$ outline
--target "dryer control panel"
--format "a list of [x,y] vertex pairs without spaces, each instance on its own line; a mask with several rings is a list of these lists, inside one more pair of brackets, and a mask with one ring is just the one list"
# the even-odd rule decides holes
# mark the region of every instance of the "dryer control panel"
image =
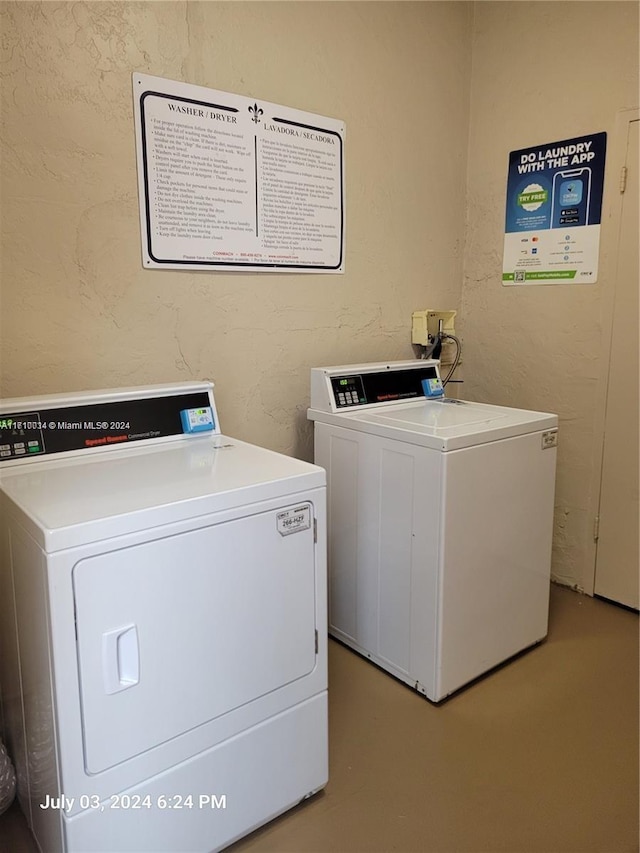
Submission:
[[138,442],[178,439],[204,432],[219,433],[211,383],[184,383],[176,385],[147,387],[31,398],[18,398],[0,401],[0,464],[16,464],[56,454],[112,448]]
[[335,412],[356,407],[369,406],[434,396],[435,392],[427,395],[426,389],[442,388],[439,372],[439,361],[431,359],[364,365],[351,365],[322,368],[313,368],[311,372],[311,408],[323,411],[331,411]]

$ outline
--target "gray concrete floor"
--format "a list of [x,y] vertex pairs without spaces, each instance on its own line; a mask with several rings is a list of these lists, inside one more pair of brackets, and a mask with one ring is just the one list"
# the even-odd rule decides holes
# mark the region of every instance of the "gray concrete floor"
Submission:
[[[330,781],[323,792],[229,848],[230,853],[523,853],[628,853],[639,850],[639,715],[638,711],[639,641],[637,614],[552,585],[549,636],[545,642],[435,706],[343,646],[330,641]],[[5,853],[35,853],[36,849],[16,805],[0,819],[0,852]]]

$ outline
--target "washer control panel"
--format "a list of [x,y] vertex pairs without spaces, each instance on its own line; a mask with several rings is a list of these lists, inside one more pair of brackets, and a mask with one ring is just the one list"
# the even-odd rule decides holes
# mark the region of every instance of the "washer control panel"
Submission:
[[422,364],[418,361],[415,366],[406,369],[386,370],[330,376],[330,380],[334,406],[336,410],[366,405],[400,401],[423,397],[440,396],[444,393],[436,364]]

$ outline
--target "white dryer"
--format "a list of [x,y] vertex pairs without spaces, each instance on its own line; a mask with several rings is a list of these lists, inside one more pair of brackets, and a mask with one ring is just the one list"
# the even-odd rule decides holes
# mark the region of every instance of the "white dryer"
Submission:
[[211,383],[185,384],[3,401],[0,405],[0,616],[2,652],[1,687],[4,735],[17,767],[20,804],[41,849],[47,852],[218,851],[325,786],[328,777],[326,620],[325,473],[321,468],[221,435]]
[[557,415],[427,396],[443,392],[436,360],[408,361],[315,368],[311,372],[311,406],[307,416],[314,421],[315,462],[328,470],[329,633],[436,702],[517,653],[545,638],[547,631],[557,434]]

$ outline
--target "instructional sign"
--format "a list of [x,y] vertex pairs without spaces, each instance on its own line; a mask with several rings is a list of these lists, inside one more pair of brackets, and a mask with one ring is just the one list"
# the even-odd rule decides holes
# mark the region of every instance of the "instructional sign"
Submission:
[[343,273],[345,228],[344,199],[344,122],[228,93],[147,75],[133,74],[133,82],[140,210],[144,267],[150,268]]
[[606,148],[606,132],[510,152],[507,187],[506,216],[502,279],[504,285],[558,284],[581,284],[597,282],[601,216]]

